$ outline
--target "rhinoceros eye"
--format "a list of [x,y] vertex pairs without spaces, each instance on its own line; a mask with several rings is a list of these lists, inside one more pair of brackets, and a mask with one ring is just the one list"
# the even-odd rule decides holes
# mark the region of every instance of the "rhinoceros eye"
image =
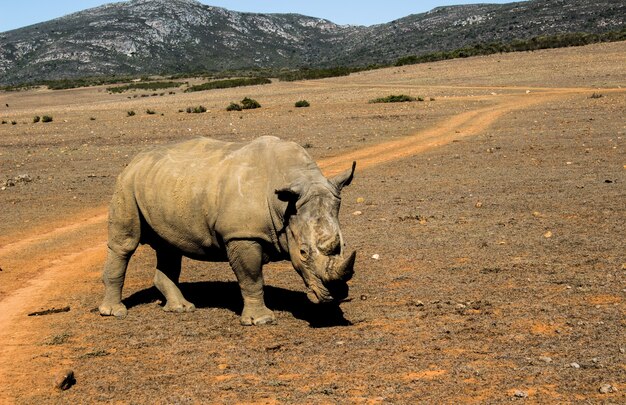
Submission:
[[309,255],[309,250],[307,246],[305,245],[301,245],[300,248],[300,255],[304,260],[308,259]]

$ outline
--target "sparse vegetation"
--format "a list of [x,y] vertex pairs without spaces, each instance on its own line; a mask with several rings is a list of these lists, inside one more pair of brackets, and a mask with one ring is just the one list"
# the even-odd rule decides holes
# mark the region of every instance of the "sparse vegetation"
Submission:
[[239,104],[232,102],[227,106],[226,110],[229,111],[242,111],[242,107]]
[[131,110],[127,111],[127,116],[129,117],[134,116],[136,115],[135,111]]
[[67,341],[71,336],[69,333],[65,332],[60,334],[52,336],[46,343],[48,345],[60,345],[66,343]]
[[41,117],[39,116],[35,116],[33,119],[33,123],[38,123],[41,119]]
[[45,123],[51,122],[53,121],[53,117],[52,116],[44,115],[41,119],[42,122]]
[[7,124],[7,121],[6,120],[2,120],[1,123],[2,125]]
[[601,34],[579,33],[570,33],[554,35],[534,37],[526,40],[515,40],[509,43],[496,42],[486,43],[479,43],[469,46],[449,51],[442,51],[429,53],[421,55],[412,55],[401,58],[396,61],[395,66],[399,66],[431,62],[482,55],[488,55],[498,53],[503,53],[529,51],[544,49],[586,45],[594,43],[622,41],[626,39],[626,28],[619,31],[614,31]]
[[12,121],[11,122],[12,125],[16,125],[18,123],[14,120]]
[[186,110],[187,113],[203,113],[207,111],[207,110],[204,106],[200,105],[201,106],[193,107],[188,107]]
[[295,103],[295,107],[299,108],[308,107],[310,106],[310,103],[306,100],[300,100]]
[[304,68],[296,71],[284,72],[279,74],[278,77],[281,81],[286,81],[309,80],[343,76],[347,76],[355,72],[370,69],[363,67],[334,67],[336,68],[320,69],[310,69]]
[[140,82],[138,83],[134,83],[128,84],[124,86],[111,87],[107,87],[107,91],[110,93],[122,93],[126,91],[133,90],[157,90],[170,88],[175,87],[179,87],[186,83],[180,82]]
[[265,78],[239,78],[235,79],[231,79],[212,81],[198,85],[192,86],[185,90],[185,92],[205,91],[206,90],[229,88],[247,86],[270,84],[272,80]]
[[146,113],[149,115],[153,115],[157,113],[155,111],[150,109],[146,109]]
[[591,99],[595,99],[602,98],[603,96],[602,94],[594,92],[590,97]]
[[[369,103],[387,103],[408,102],[412,102],[417,100],[416,98],[406,95],[400,94],[402,95],[388,95],[390,96],[374,99],[369,101]],[[419,101],[423,101],[423,98],[422,100]]]
[[94,117],[90,117],[91,122],[92,121],[95,121],[97,119]]
[[262,106],[256,100],[246,97],[241,101],[242,105],[242,109],[254,109],[259,108]]

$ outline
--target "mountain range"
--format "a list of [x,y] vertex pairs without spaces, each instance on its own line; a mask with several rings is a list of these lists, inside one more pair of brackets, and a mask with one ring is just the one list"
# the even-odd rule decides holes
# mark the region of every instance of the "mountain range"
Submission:
[[577,32],[599,33],[623,29],[626,18],[626,3],[622,0],[533,0],[504,4],[482,4],[439,7],[425,13],[415,14],[383,24],[368,26],[338,25],[328,20],[295,14],[265,14],[236,12],[203,4],[194,0],[132,0],[96,7],[38,24],[0,33],[0,84],[11,84],[55,79],[105,75],[168,74],[199,71],[219,71],[237,69],[360,66],[390,63],[401,57],[454,49],[477,43],[510,41],[538,36]]

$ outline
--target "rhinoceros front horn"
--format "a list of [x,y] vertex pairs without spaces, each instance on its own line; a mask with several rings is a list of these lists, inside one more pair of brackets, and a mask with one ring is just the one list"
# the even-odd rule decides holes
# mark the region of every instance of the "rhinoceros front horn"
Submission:
[[351,279],[353,275],[354,271],[354,265],[356,257],[356,251],[353,251],[347,259],[346,259],[340,264],[329,270],[328,275],[329,280],[338,281],[347,281]]

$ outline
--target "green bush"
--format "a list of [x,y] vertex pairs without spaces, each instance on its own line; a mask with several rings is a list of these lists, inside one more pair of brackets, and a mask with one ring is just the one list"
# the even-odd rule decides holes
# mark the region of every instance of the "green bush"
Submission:
[[127,116],[129,117],[134,116],[136,115],[135,111],[131,110],[129,111],[127,111]]
[[38,116],[35,116],[33,119],[33,123],[37,123],[42,119]]
[[201,105],[197,107],[188,107],[186,110],[187,113],[203,113],[207,111],[207,109],[203,106]]
[[386,97],[374,99],[369,101],[369,103],[386,103],[407,102],[412,102],[418,100],[415,98],[410,96],[404,95],[391,95]]
[[264,78],[240,78],[238,79],[231,79],[212,81],[198,85],[192,86],[185,90],[185,92],[191,92],[218,89],[238,87],[247,86],[269,84],[271,83],[271,80]]
[[46,123],[51,122],[53,121],[53,117],[52,116],[44,115],[41,120],[42,122]]
[[227,106],[226,110],[229,111],[242,111],[242,107],[238,104],[233,102],[231,102],[229,106]]
[[[123,86],[111,87],[107,88],[107,91],[111,93],[121,93],[130,90],[142,89],[143,90],[153,90],[169,88],[178,87],[185,83],[179,82],[167,81],[169,82],[144,82],[128,84]],[[152,95],[158,95],[157,93]]]
[[242,109],[253,109],[260,108],[261,106],[256,100],[246,97],[241,101],[242,105]]
[[304,100],[300,100],[295,103],[295,107],[300,108],[305,107],[309,107],[310,105],[310,103],[308,101]]

